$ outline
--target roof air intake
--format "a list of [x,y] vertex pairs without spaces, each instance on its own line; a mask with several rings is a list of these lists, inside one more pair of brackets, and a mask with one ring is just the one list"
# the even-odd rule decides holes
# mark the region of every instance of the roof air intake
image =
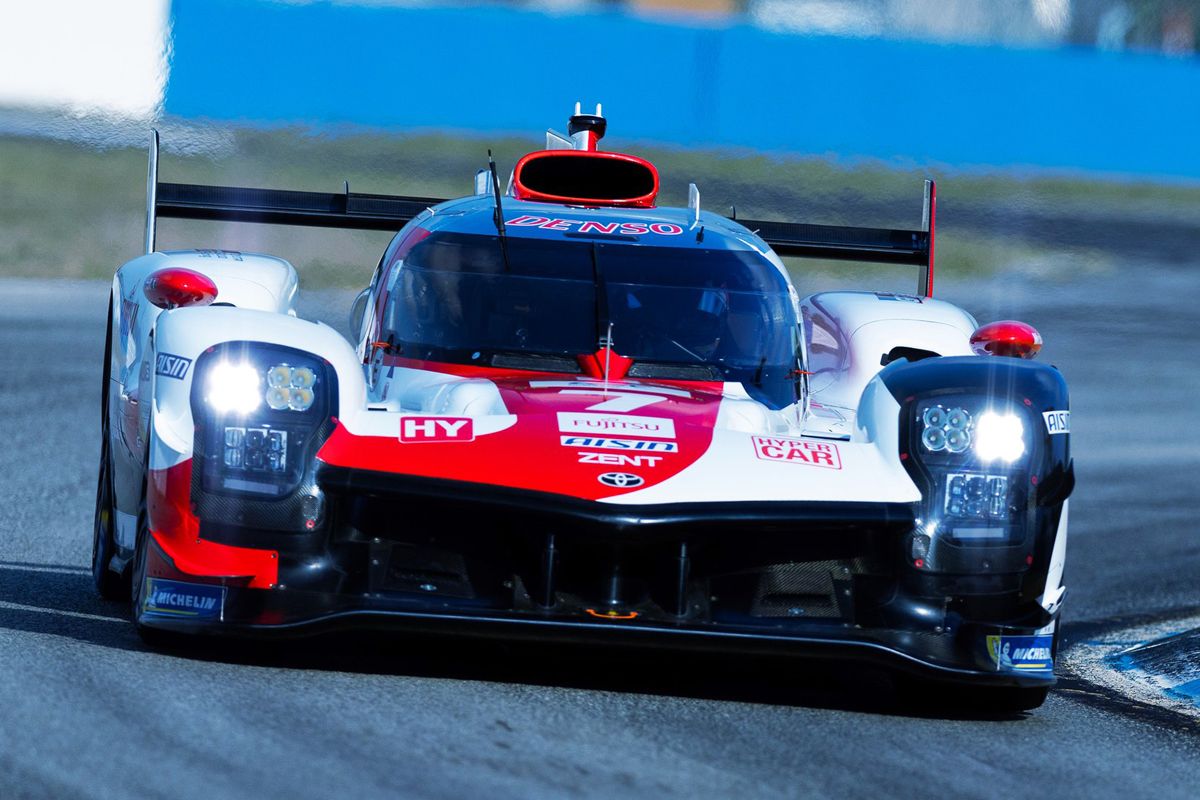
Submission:
[[653,208],[659,187],[659,177],[655,167],[643,159],[624,154],[586,150],[548,150],[529,153],[517,163],[514,174],[514,195],[521,200],[580,205]]

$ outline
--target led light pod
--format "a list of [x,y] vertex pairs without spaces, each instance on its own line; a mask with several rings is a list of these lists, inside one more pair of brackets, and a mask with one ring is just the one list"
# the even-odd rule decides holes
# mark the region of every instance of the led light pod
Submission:
[[921,415],[921,420],[924,426],[921,436],[922,445],[930,452],[939,452],[962,453],[968,449],[972,440],[973,419],[970,413],[962,407],[945,408],[940,406],[928,406]]
[[260,386],[261,380],[260,373],[251,364],[228,362],[222,362],[214,365],[208,375],[206,400],[217,412],[240,414],[244,415],[253,412],[262,403],[263,397]]
[[988,411],[979,416],[976,426],[976,435],[975,452],[982,461],[987,462],[998,460],[1007,463],[1013,463],[1025,453],[1024,427],[1019,417],[1011,413],[1005,414]]

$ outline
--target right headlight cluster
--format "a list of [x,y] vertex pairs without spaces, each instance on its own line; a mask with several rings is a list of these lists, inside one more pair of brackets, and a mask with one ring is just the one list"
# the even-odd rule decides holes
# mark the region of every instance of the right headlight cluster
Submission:
[[922,427],[920,438],[923,448],[931,453],[961,454],[973,446],[975,456],[982,462],[1014,463],[1026,452],[1024,424],[1017,415],[1010,412],[1001,413],[988,409],[975,416],[963,406],[934,404],[924,406],[920,420]]
[[[995,557],[982,555],[980,548],[998,547],[1007,548],[1024,537],[1023,511],[1028,497],[1026,473],[1032,446],[1025,413],[1021,409],[983,396],[966,395],[919,400],[912,408],[911,449],[916,465],[914,473],[926,499],[919,524],[912,536],[910,562],[921,570],[968,572],[985,563],[1001,568]],[[976,555],[968,555],[963,546]]]

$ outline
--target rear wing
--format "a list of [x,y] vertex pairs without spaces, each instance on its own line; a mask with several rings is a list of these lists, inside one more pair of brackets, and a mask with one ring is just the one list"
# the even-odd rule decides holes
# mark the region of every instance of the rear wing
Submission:
[[739,224],[755,232],[780,256],[789,256],[920,266],[917,291],[920,296],[932,297],[934,269],[936,210],[936,183],[925,179],[922,222],[920,230],[889,229],[736,219]]
[[[158,182],[158,131],[152,131],[147,182],[146,254],[154,250],[158,217],[388,231],[397,231],[423,211],[446,200],[434,198],[352,193],[347,182],[342,193],[333,193],[247,188]],[[936,206],[936,186],[932,180],[926,180],[921,230],[886,229],[753,220],[735,220],[761,237],[778,255],[920,266],[917,294],[932,297]]]

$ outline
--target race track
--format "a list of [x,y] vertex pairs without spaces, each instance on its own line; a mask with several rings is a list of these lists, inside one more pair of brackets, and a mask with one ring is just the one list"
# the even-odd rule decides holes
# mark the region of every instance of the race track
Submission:
[[[159,654],[141,645],[122,607],[95,599],[88,570],[98,439],[98,407],[106,284],[0,281],[0,402],[7,440],[0,450],[0,720],[0,800],[28,797],[192,798],[554,797],[1008,797],[1194,797],[1200,781],[1200,723],[1123,701],[1067,676],[1043,707],[1029,715],[996,719],[897,705],[884,678],[839,670],[767,669],[765,665],[458,646],[393,638],[329,639],[283,648],[182,655]],[[1197,392],[1197,277],[1182,266],[1122,267],[1121,272],[1050,278],[1008,277],[938,287],[984,320],[1017,317],[1035,324],[1047,339],[1043,359],[1060,366],[1072,387],[1078,486],[1071,507],[1065,649],[1106,624],[1181,616],[1200,607]],[[317,295],[301,311],[341,322],[349,295]]]

